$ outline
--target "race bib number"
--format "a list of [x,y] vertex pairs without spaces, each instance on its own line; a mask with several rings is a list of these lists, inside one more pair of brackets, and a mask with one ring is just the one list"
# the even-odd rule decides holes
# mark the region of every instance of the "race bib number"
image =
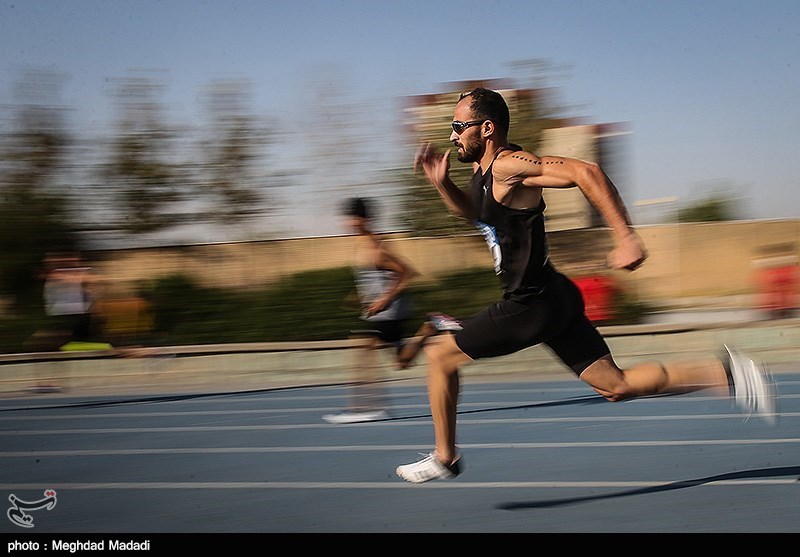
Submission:
[[498,276],[501,272],[502,256],[500,246],[498,241],[495,227],[491,226],[480,221],[474,222],[483,235],[493,258],[495,272]]

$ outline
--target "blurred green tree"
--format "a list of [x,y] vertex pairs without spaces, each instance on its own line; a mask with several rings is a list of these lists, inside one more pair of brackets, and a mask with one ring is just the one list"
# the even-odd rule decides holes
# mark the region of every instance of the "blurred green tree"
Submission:
[[202,95],[207,121],[204,128],[184,126],[173,122],[166,117],[167,109],[160,99],[164,86],[156,76],[136,75],[117,80],[114,96],[119,112],[115,134],[105,152],[105,160],[100,169],[102,198],[104,221],[96,224],[98,230],[112,231],[118,235],[158,234],[184,225],[224,226],[228,232],[269,212],[276,204],[268,201],[264,189],[279,173],[263,170],[267,166],[260,164],[270,137],[260,119],[248,112],[245,83],[237,81],[215,81]]
[[267,213],[274,205],[268,201],[265,185],[269,185],[276,175],[266,176],[262,170],[261,160],[264,156],[263,147],[270,142],[270,128],[262,123],[261,118],[249,113],[248,106],[247,84],[239,81],[220,81],[212,82],[206,93],[206,109],[210,122],[205,140],[201,141],[201,160],[194,165],[195,193],[209,201],[208,220],[224,225],[239,224],[257,219]]
[[718,191],[708,195],[681,208],[677,212],[675,221],[684,223],[699,222],[717,222],[735,220],[739,217],[739,204],[735,196],[722,191]]
[[58,103],[64,76],[50,70],[26,70],[15,87],[16,101],[10,129],[0,137],[0,294],[11,303],[15,311],[33,308],[41,309],[41,267],[44,256],[49,252],[74,250],[79,248],[78,237],[70,215],[71,202],[65,177],[68,173],[65,167],[71,141],[65,130],[64,118],[65,108]]
[[109,221],[101,227],[107,229],[116,228],[125,233],[144,233],[158,231],[176,224],[182,218],[177,204],[181,200],[182,166],[175,156],[175,144],[179,137],[178,129],[170,127],[163,114],[164,109],[157,96],[162,86],[149,76],[131,76],[117,81],[114,95],[120,110],[116,134],[112,139],[107,162],[101,166],[102,183],[97,187],[102,193],[102,199],[111,211],[107,217]]

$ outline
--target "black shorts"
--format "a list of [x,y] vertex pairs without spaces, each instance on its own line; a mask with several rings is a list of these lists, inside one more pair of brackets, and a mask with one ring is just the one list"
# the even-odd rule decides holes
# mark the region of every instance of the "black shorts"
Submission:
[[398,346],[404,337],[405,327],[406,321],[402,320],[387,320],[383,321],[379,320],[377,321],[364,321],[364,328],[357,331],[352,331],[356,334],[374,336],[384,342]]
[[553,271],[542,293],[519,299],[509,298],[491,305],[463,323],[463,330],[455,332],[455,340],[459,348],[473,360],[510,354],[538,344],[545,344],[569,367],[578,375],[599,358],[610,354],[610,350],[602,336],[584,313],[584,301],[578,288],[564,275]]

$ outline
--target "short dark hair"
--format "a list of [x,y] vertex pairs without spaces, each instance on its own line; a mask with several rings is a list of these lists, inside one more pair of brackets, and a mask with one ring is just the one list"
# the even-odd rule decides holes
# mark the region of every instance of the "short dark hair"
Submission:
[[344,203],[342,211],[344,215],[353,217],[370,218],[371,214],[371,204],[367,199],[361,198],[350,198]]
[[482,87],[478,87],[460,95],[459,101],[468,96],[472,98],[470,106],[475,119],[491,120],[503,134],[508,134],[510,123],[510,116],[507,104],[502,96],[497,92]]

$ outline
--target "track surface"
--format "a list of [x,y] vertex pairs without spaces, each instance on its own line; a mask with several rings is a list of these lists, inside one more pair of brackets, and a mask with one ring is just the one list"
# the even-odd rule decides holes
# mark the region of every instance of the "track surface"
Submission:
[[705,393],[637,400],[619,404],[606,403],[579,381],[471,380],[462,385],[458,440],[466,467],[458,479],[418,485],[406,484],[394,475],[394,468],[431,449],[433,435],[424,385],[417,381],[389,381],[392,405],[390,420],[335,426],[322,421],[321,416],[344,407],[350,388],[340,385],[193,394],[72,397],[46,395],[0,401],[0,500],[39,501],[47,488],[57,491],[57,506],[28,512],[35,526],[21,529],[8,518],[0,518],[0,534],[72,533],[378,533],[397,532],[436,533],[566,533],[660,533],[799,532],[800,521],[800,372],[778,374],[782,418],[775,427],[736,413],[728,400]]

